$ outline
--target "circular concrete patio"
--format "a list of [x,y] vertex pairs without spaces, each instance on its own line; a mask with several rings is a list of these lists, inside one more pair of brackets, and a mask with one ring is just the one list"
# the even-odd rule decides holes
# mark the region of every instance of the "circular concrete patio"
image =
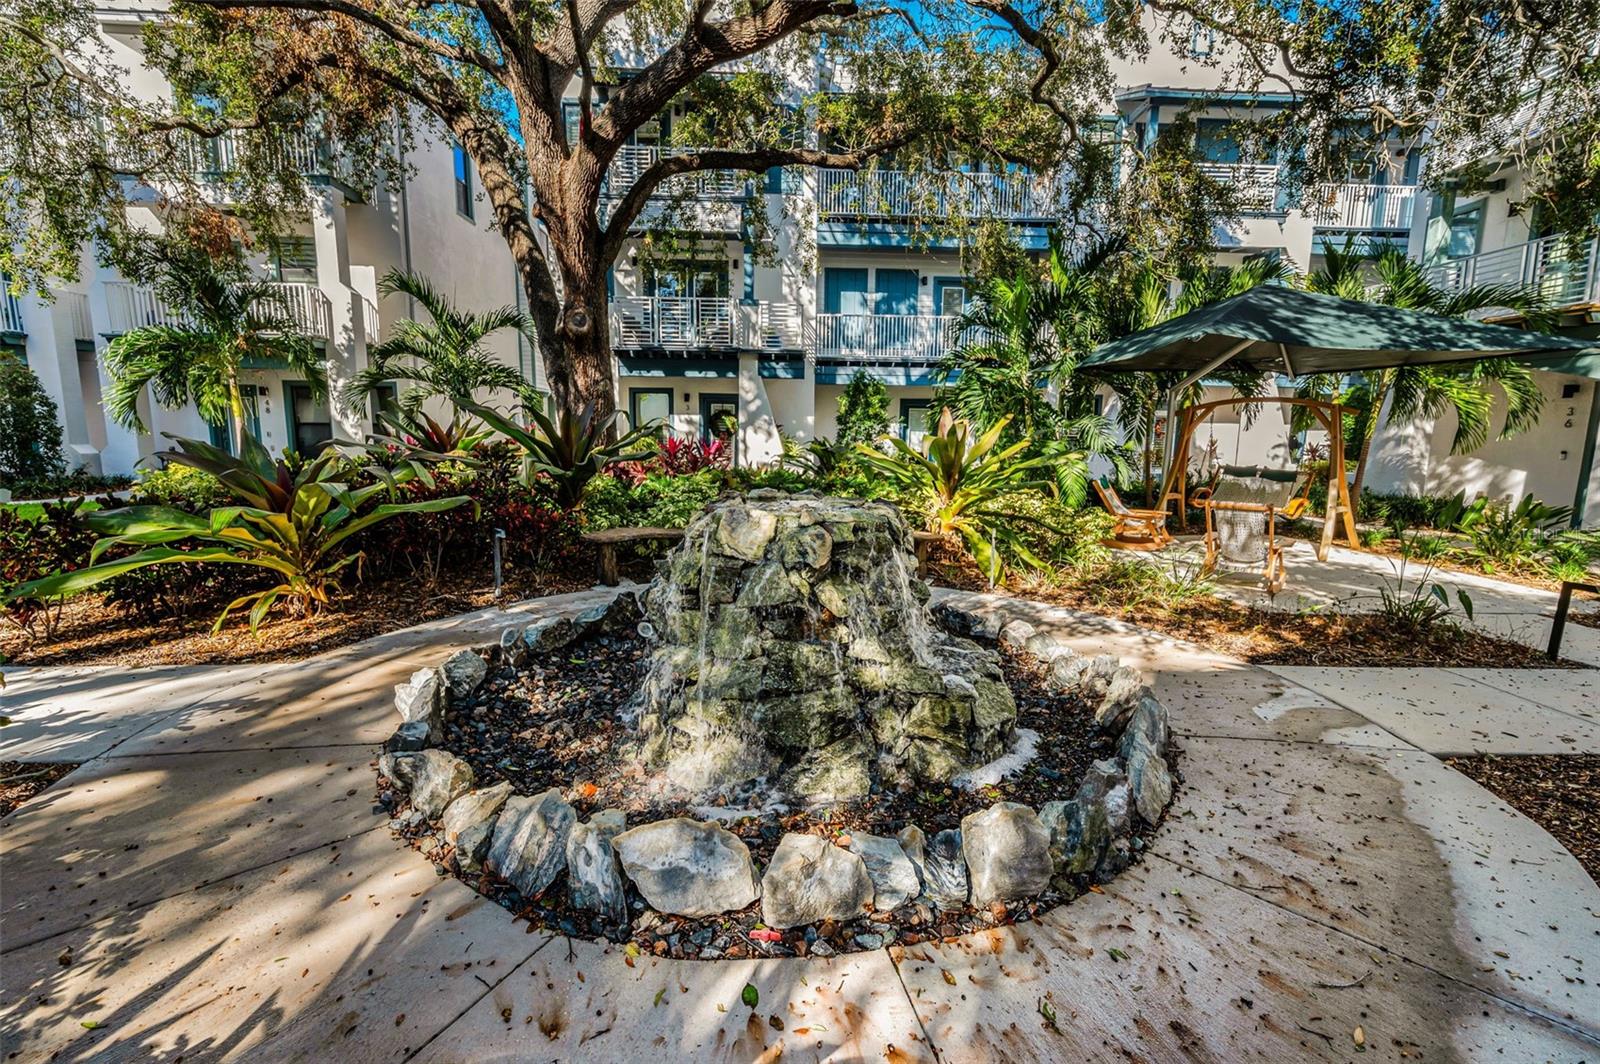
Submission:
[[[956,594],[962,605],[1026,618],[1080,649],[1112,652],[1149,672],[1180,736],[1185,783],[1145,862],[1104,888],[1038,920],[956,941],[830,958],[705,963],[624,957],[619,948],[532,932],[395,840],[371,803],[375,747],[393,729],[392,684],[516,620],[594,605],[600,591],[438,621],[291,665],[185,670],[17,670],[6,693],[33,755],[86,763],[1,824],[0,1055],[9,1060],[171,1057],[341,1060],[753,1060],[1348,1059],[1362,1048],[1375,1059],[1588,1060],[1600,1054],[1600,890],[1548,834],[1428,754],[1331,698],[1282,677],[1101,618],[999,598]],[[760,993],[754,1010],[740,1001],[747,982]]]

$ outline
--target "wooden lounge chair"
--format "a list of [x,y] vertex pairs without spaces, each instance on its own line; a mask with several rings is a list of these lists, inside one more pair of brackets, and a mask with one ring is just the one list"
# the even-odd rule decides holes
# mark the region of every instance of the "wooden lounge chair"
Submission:
[[1292,470],[1274,470],[1257,467],[1223,466],[1214,488],[1197,500],[1205,515],[1205,556],[1201,573],[1208,576],[1220,563],[1236,568],[1260,569],[1267,592],[1274,595],[1285,586],[1286,576],[1283,548],[1276,538],[1276,517],[1283,515],[1294,500],[1298,474]]
[[1111,538],[1105,541],[1107,546],[1125,549],[1154,550],[1162,548],[1172,540],[1165,527],[1167,516],[1164,510],[1131,508],[1124,503],[1108,478],[1101,477],[1092,481],[1095,490],[1105,508],[1114,517],[1115,522]]

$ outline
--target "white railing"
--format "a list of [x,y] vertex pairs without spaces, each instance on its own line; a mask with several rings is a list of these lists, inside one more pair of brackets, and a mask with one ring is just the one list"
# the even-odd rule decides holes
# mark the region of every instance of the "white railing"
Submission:
[[92,341],[94,337],[89,301],[86,293],[77,291],[66,291],[58,293],[57,299],[66,312],[74,340]]
[[377,306],[364,296],[358,294],[356,298],[359,300],[362,319],[363,334],[368,345],[376,344],[379,340],[380,320]]
[[1017,219],[1049,219],[1063,214],[1065,183],[1051,175],[948,172],[934,174],[889,170],[857,171],[824,167],[816,172],[820,216],[903,218],[920,217],[947,217]]
[[[694,153],[695,148],[630,145],[619,150],[608,172],[607,193],[611,198],[621,198],[647,168],[664,158]],[[713,170],[676,176],[660,184],[652,194],[665,197],[679,194],[686,188],[690,189],[693,197],[699,199],[718,199],[735,198],[746,194],[747,180],[737,171]]]
[[339,153],[332,141],[309,130],[302,130],[291,133],[275,131],[269,134],[230,131],[213,138],[195,139],[190,148],[192,169],[200,175],[230,175],[239,172],[241,160],[252,145],[249,137],[271,137],[264,142],[274,164],[289,168],[304,175],[325,175],[334,172]]
[[[111,333],[119,334],[154,325],[178,326],[186,323],[186,317],[179,309],[169,306],[150,288],[125,282],[112,282],[105,284]],[[314,338],[327,339],[331,337],[331,305],[325,293],[315,285],[307,283],[278,283],[273,285],[282,298],[285,310],[301,331]]]
[[708,348],[751,350],[798,350],[801,344],[798,310],[793,305],[767,302],[746,303],[729,297],[655,297],[619,296],[611,301],[611,340],[616,348],[685,350]]
[[23,333],[24,331],[20,301],[10,290],[10,281],[4,274],[0,274],[0,332]]
[[1418,187],[1409,185],[1379,185],[1355,183],[1336,184],[1320,184],[1307,189],[1305,209],[1316,225],[1327,228],[1390,230],[1410,230]]
[[1199,168],[1204,175],[1218,181],[1236,186],[1240,207],[1247,211],[1272,213],[1278,210],[1279,174],[1280,169],[1276,164],[1204,163]]
[[1600,237],[1574,244],[1566,237],[1558,235],[1446,262],[1430,271],[1435,283],[1452,291],[1461,291],[1479,285],[1509,284],[1535,287],[1555,307],[1600,302]]
[[898,361],[916,360],[935,361],[942,359],[954,347],[958,337],[959,316],[840,314],[822,314],[817,316],[814,345],[816,357],[823,358]]

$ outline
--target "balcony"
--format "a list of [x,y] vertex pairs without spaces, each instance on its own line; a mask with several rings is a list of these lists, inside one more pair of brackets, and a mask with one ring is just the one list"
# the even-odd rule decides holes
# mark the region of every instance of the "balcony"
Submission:
[[76,341],[92,342],[94,338],[89,300],[86,293],[79,291],[64,291],[57,294],[58,302],[65,311],[71,328],[72,338]]
[[746,302],[727,297],[655,297],[621,296],[611,300],[611,344],[618,349],[688,351],[711,349],[729,351],[795,351],[802,346],[797,308],[791,304],[766,302]]
[[1429,272],[1436,283],[1451,291],[1460,291],[1479,285],[1508,284],[1536,287],[1554,307],[1563,308],[1600,303],[1600,237],[1574,245],[1566,236],[1557,235],[1445,262]]
[[[150,288],[123,282],[113,282],[105,284],[111,333],[115,335],[150,326],[180,326],[185,324],[184,314],[168,305]],[[332,337],[330,300],[318,286],[306,283],[276,283],[270,286],[278,292],[289,315],[303,334],[315,339],[328,340]]]
[[1417,194],[1416,185],[1377,185],[1361,183],[1318,184],[1307,190],[1304,209],[1318,227],[1329,229],[1410,231]]
[[[291,133],[274,132],[265,146],[273,164],[284,169],[290,169],[304,176],[333,176],[343,171],[342,156],[335,142],[308,130],[302,130]],[[241,160],[252,146],[247,137],[261,138],[264,134],[230,130],[214,138],[196,138],[188,147],[190,165],[194,173],[204,178],[229,177],[239,172]]]
[[815,335],[815,354],[820,359],[868,362],[937,362],[943,359],[958,343],[960,318],[956,316],[847,314],[822,314],[817,316]]
[[[653,196],[662,198],[680,195],[687,189],[690,198],[716,200],[735,199],[748,195],[748,180],[736,171],[719,170],[682,175],[669,179],[658,186]],[[694,153],[697,148],[630,145],[620,149],[608,170],[606,193],[610,198],[620,199],[647,169],[664,158]]]
[[20,300],[10,291],[10,281],[4,274],[0,274],[0,333],[24,334],[24,330]]
[[1241,209],[1246,213],[1261,214],[1282,213],[1279,202],[1280,167],[1275,164],[1223,163],[1203,163],[1199,167],[1201,173],[1214,180],[1233,186]]
[[1052,219],[1063,214],[1064,185],[1058,178],[1048,175],[950,172],[930,174],[890,170],[859,171],[821,167],[816,173],[819,214],[824,218],[989,218],[1019,221]]

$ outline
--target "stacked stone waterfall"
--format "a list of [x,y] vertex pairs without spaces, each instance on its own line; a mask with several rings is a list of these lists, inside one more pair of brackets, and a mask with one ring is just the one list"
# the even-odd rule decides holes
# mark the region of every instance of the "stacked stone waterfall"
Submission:
[[891,789],[946,782],[1003,754],[1012,741],[1016,707],[995,652],[933,625],[927,607],[928,589],[916,576],[910,533],[898,510],[887,504],[759,491],[717,502],[693,521],[645,598],[645,613],[658,639],[636,707],[640,758],[676,789],[705,796],[765,779],[782,794],[810,801],[843,800],[868,794],[874,784]]

